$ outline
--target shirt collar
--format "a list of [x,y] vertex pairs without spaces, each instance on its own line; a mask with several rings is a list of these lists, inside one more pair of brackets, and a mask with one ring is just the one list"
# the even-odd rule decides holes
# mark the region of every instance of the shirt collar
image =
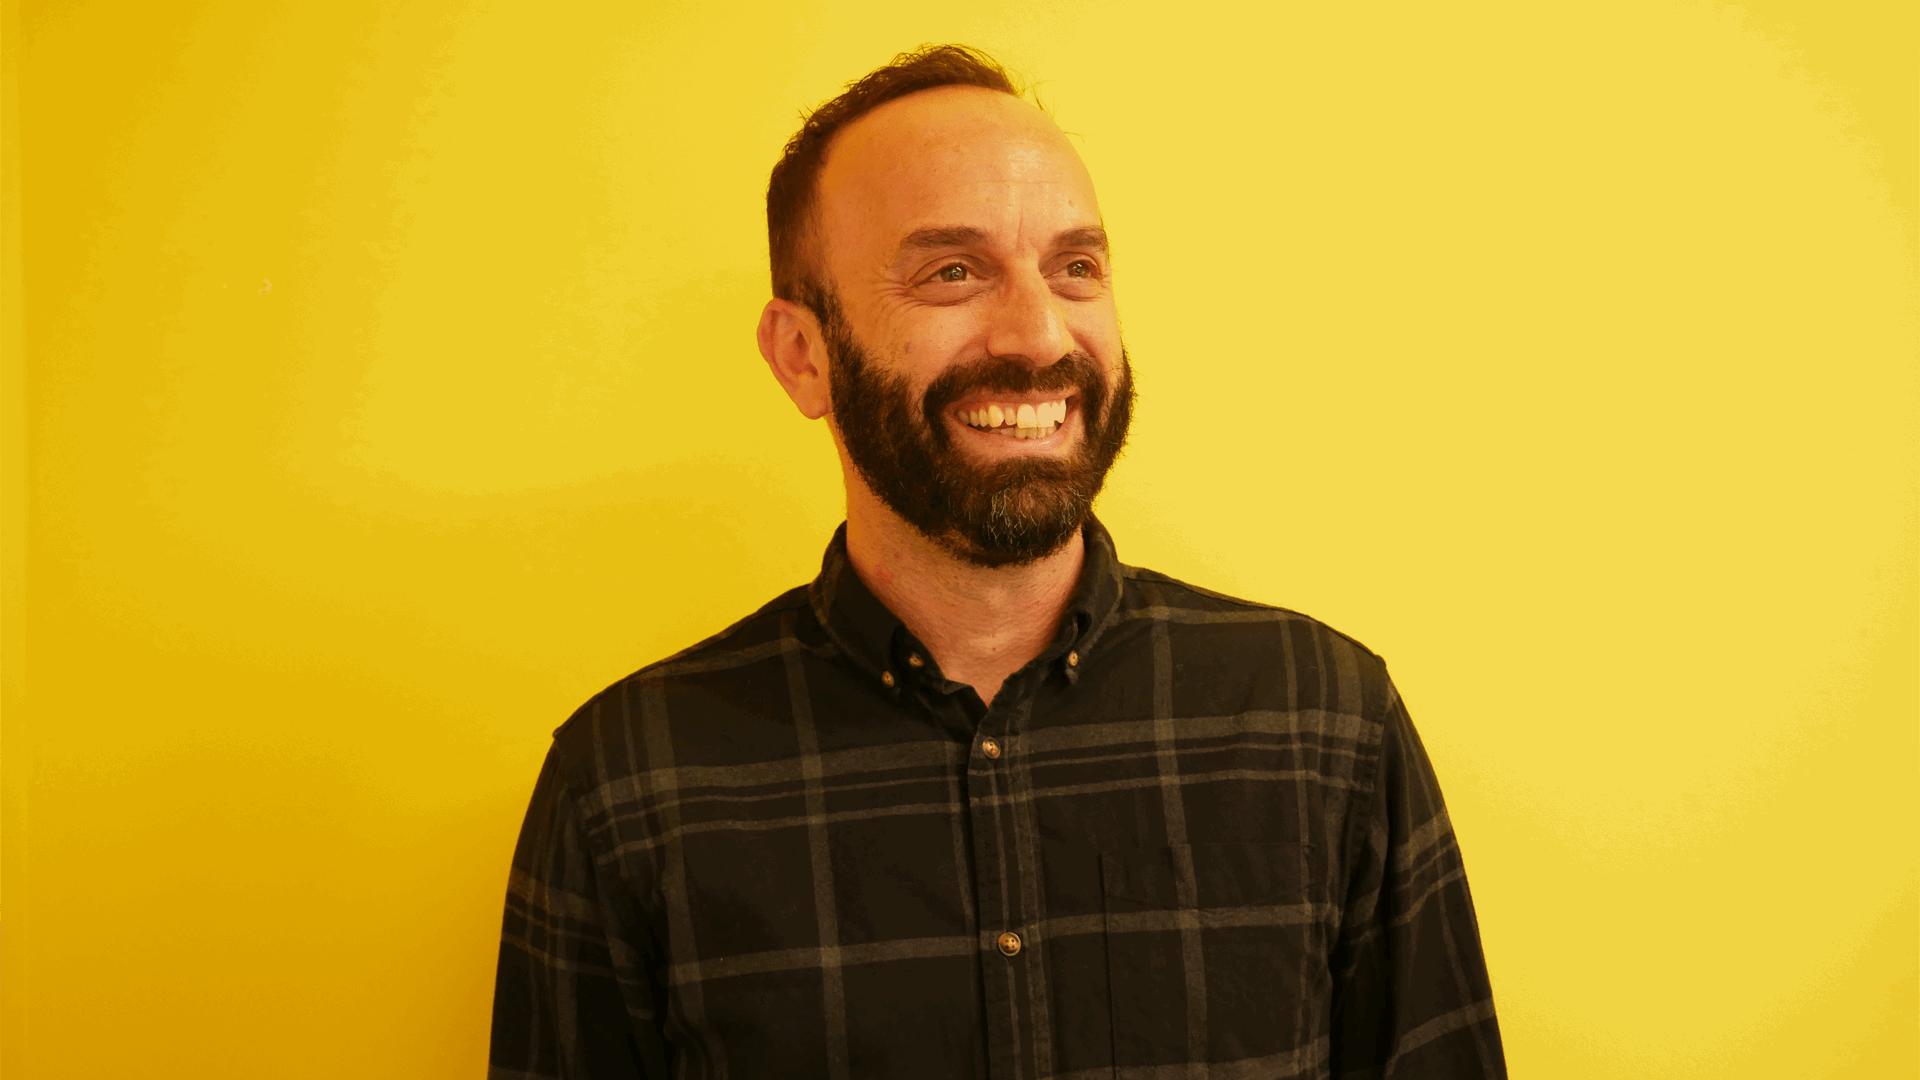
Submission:
[[[847,552],[845,522],[841,524],[827,547],[819,576],[808,586],[811,610],[831,640],[852,660],[897,693],[922,672],[933,674],[931,657],[898,617],[871,593],[854,569]],[[1033,663],[1057,666],[1070,681],[1075,681],[1120,600],[1122,584],[1121,567],[1110,533],[1091,514],[1083,527],[1084,565],[1055,637]],[[917,669],[910,660],[917,655],[923,663]]]

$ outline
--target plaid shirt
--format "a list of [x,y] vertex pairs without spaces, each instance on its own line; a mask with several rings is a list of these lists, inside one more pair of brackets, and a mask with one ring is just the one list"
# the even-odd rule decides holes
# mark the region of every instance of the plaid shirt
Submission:
[[1302,614],[1214,594],[1118,561],[1106,530],[1087,525],[1085,569],[1054,640],[985,706],[969,686],[945,679],[925,647],[859,582],[837,533],[818,577],[694,648],[642,669],[594,697],[555,732],[512,863],[494,1007],[490,1078],[845,1078],[1504,1077],[1502,1050],[1462,862],[1431,766],[1379,656]]

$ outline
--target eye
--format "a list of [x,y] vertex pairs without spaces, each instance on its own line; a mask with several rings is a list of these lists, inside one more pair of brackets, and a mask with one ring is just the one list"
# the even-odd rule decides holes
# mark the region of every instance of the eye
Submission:
[[1094,276],[1095,270],[1091,263],[1085,260],[1076,260],[1067,267],[1068,276],[1085,278]]
[[935,275],[935,281],[953,283],[962,282],[968,279],[968,270],[963,264],[951,264],[937,271]]

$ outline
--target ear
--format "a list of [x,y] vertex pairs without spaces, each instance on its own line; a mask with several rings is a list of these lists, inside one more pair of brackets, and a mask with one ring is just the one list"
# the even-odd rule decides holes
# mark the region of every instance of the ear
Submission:
[[827,371],[827,351],[816,317],[812,311],[791,301],[775,298],[765,305],[757,329],[757,339],[760,351],[772,372],[802,414],[809,419],[817,419],[830,412],[831,400]]

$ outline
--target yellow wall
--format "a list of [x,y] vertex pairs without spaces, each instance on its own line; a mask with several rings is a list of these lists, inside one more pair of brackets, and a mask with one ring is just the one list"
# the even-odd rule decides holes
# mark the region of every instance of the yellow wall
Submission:
[[1142,396],[1136,438],[1102,505],[1126,560],[1320,616],[1387,656],[1441,771],[1464,845],[1517,1077],[1909,1077],[1916,1074],[1916,741],[1915,20],[1909,4],[1604,2],[771,4],[134,1],[8,7],[4,469],[4,1062],[8,1078],[455,1078],[481,1075],[506,862],[549,731],[586,695],[810,577],[840,509],[831,449],[764,374],[750,332],[766,286],[760,200],[767,170],[801,110],[904,47],[947,39],[981,44],[1034,77],[1101,184]]

